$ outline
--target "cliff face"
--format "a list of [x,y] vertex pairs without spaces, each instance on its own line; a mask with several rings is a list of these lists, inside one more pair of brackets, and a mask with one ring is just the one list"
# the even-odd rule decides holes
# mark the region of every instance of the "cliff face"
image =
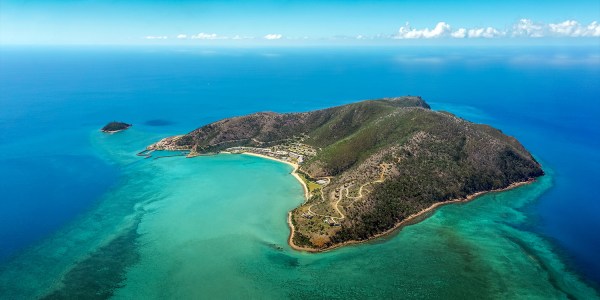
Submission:
[[321,179],[322,187],[312,191],[310,199],[292,212],[292,222],[296,229],[294,243],[308,248],[324,249],[346,241],[367,239],[391,228],[409,216],[437,203],[459,198],[478,192],[504,188],[513,183],[525,181],[543,175],[540,165],[518,141],[489,126],[472,123],[445,112],[432,111],[419,96],[365,101],[311,112],[290,114],[260,113],[222,120],[199,128],[186,135],[165,139],[148,149],[187,149],[199,153],[215,152],[232,147],[241,146],[280,149],[311,149],[311,153],[305,156],[299,171],[312,180]]

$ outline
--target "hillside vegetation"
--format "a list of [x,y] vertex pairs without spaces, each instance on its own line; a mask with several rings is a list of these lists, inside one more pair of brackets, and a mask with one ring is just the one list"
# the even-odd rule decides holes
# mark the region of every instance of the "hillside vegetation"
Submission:
[[365,240],[390,229],[409,216],[440,202],[464,198],[474,193],[505,188],[512,184],[530,180],[543,174],[541,167],[527,150],[515,139],[490,126],[472,123],[446,112],[433,111],[420,97],[402,97],[365,101],[311,112],[284,114],[266,112],[225,119],[199,128],[185,135],[168,138],[148,147],[148,149],[189,150],[193,153],[211,153],[234,147],[248,147],[265,148],[295,143],[316,149],[315,154],[306,156],[300,165],[299,172],[312,180],[327,179],[320,189],[313,189],[308,200],[292,212],[292,222],[296,230],[294,244],[311,249],[326,249],[343,242]]
[[112,121],[105,125],[101,130],[101,131],[109,133],[112,132],[116,132],[121,131],[127,129],[133,125],[122,122]]

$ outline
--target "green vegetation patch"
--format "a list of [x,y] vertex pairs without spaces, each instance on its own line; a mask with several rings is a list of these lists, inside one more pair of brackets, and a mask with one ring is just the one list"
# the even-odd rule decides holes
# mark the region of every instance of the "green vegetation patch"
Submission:
[[113,121],[105,125],[101,130],[104,132],[112,132],[119,131],[127,129],[133,125],[122,122]]

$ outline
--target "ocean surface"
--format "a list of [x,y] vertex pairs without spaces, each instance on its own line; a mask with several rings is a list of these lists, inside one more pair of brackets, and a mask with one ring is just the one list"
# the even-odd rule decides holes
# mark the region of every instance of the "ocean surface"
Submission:
[[[464,299],[484,298],[597,299],[600,282],[600,198],[598,194],[600,153],[600,45],[583,47],[495,47],[320,48],[220,48],[134,47],[0,48],[0,299],[65,298],[216,298],[281,299],[397,297]],[[543,165],[548,174],[534,183],[506,192],[489,194],[468,203],[442,207],[424,221],[373,242],[319,254],[295,252],[288,245],[287,211],[303,202],[302,189],[286,164],[244,155],[220,155],[190,159],[170,157],[144,159],[135,154],[162,137],[185,133],[205,124],[228,117],[260,111],[290,112],[307,111],[366,99],[419,94],[437,110],[446,110],[474,122],[490,124],[519,139]],[[109,136],[98,129],[113,119],[134,124],[129,130]]]

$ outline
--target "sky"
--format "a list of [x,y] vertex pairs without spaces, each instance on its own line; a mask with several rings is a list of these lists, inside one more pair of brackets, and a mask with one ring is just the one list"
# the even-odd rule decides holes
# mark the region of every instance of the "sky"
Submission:
[[456,43],[583,43],[600,45],[600,0],[492,1],[457,0],[453,1],[365,1],[357,0],[335,1],[271,1],[259,0],[237,1],[145,0],[0,0],[0,45],[77,45],[220,44],[394,44],[421,42],[433,44]]

